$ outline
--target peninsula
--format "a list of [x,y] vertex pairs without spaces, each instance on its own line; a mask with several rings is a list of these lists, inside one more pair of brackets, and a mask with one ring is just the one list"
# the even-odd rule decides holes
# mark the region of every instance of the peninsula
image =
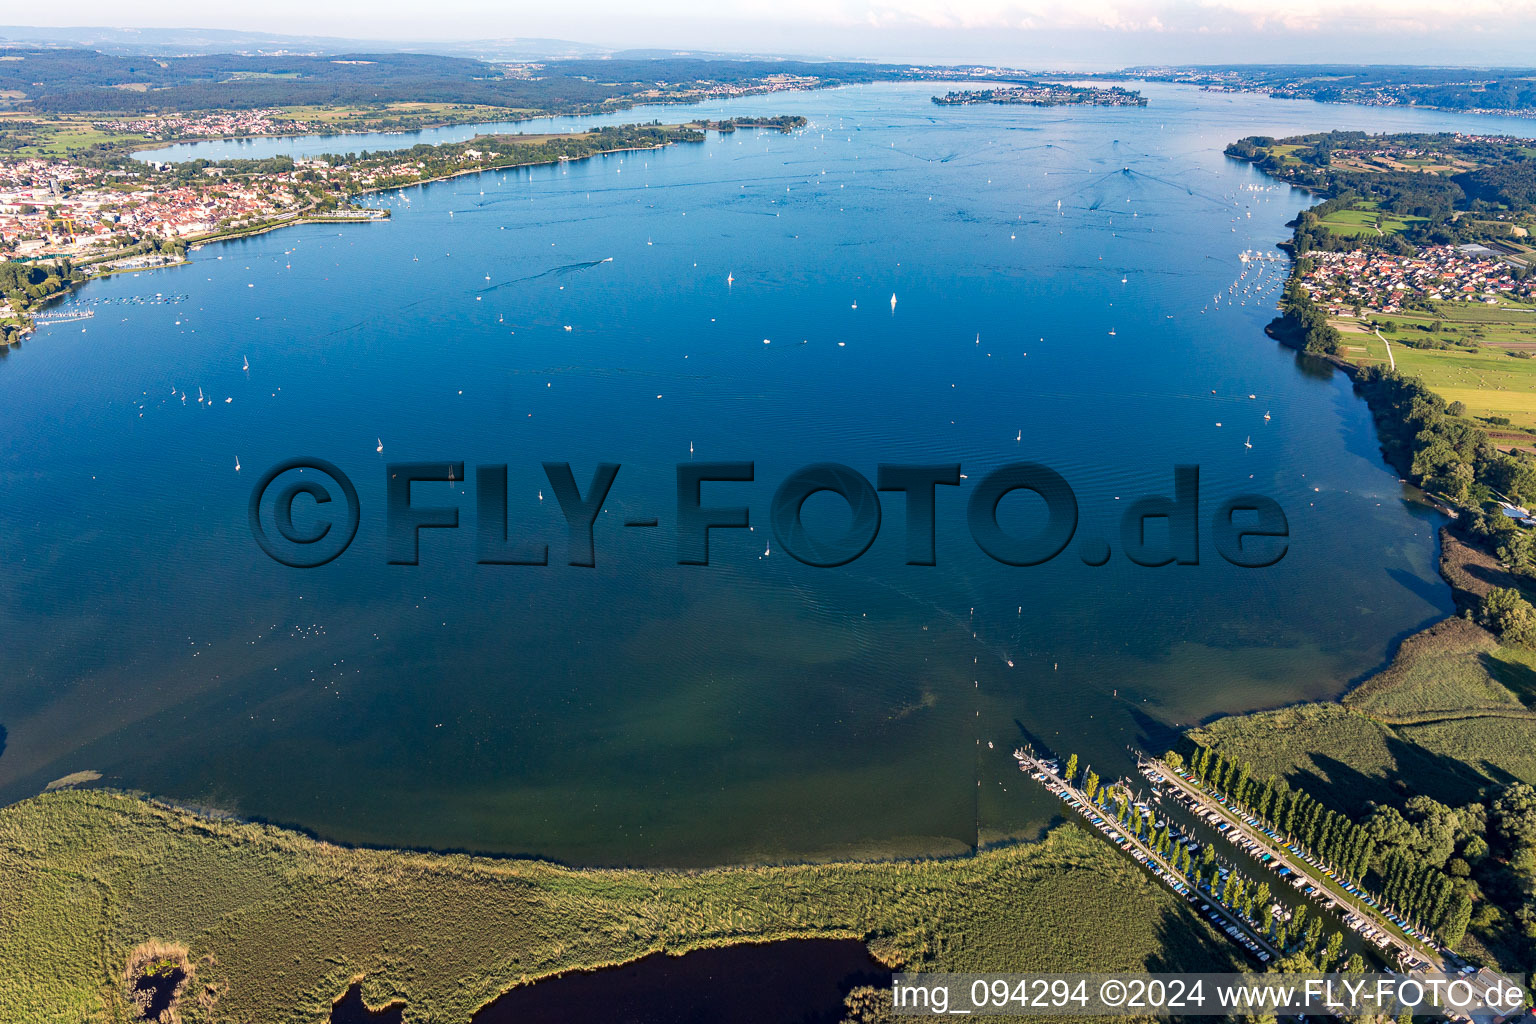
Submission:
[[786,132],[805,126],[803,117],[781,116],[595,128],[570,134],[487,134],[462,143],[415,146],[394,152],[336,154],[296,160],[285,157],[256,161],[146,163],[116,149],[84,158],[0,158],[0,346],[15,343],[33,328],[35,309],[77,284],[101,274],[183,263],[189,249],[210,242],[308,222],[367,222],[387,218],[387,211],[351,205],[355,196],[478,172],[578,160],[605,154],[703,141],[705,131],[732,132],[742,128]]

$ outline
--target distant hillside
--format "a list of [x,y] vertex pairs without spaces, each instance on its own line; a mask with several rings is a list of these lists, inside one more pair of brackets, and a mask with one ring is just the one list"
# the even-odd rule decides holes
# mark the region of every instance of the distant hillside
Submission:
[[0,26],[0,44],[84,48],[120,55],[179,56],[222,53],[260,54],[285,53],[321,54],[348,51],[399,52],[405,51],[506,60],[599,55],[608,51],[603,47],[568,40],[535,38],[430,41],[364,39],[197,28],[42,27],[27,26]]
[[464,57],[392,52],[335,52],[328,54],[218,54],[172,57],[112,54],[79,48],[9,47],[0,60],[0,94],[11,94],[11,107],[48,114],[107,112],[126,114],[317,105],[372,105],[403,101],[486,105],[552,112],[581,112],[630,97],[666,100],[697,86],[747,87],[775,76],[805,79],[800,85],[824,85],[915,77],[907,66],[761,59],[571,59],[539,63],[497,64]]
[[1204,65],[1176,67],[1138,67],[1126,69],[1125,74],[1152,80],[1193,84],[1212,89],[1267,93],[1278,98],[1385,105],[1427,106],[1450,110],[1512,112],[1536,115],[1536,68],[1465,68],[1359,65]]

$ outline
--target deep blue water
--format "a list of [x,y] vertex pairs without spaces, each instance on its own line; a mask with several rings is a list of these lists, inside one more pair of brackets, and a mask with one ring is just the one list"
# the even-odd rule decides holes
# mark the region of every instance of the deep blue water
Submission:
[[[1,360],[0,631],[0,797],[18,798],[71,771],[98,770],[112,783],[305,827],[345,841],[544,854],[579,862],[693,864],[745,859],[949,850],[1034,829],[1053,809],[1014,774],[1009,752],[1026,733],[1119,772],[1125,743],[1159,745],[1173,725],[1333,693],[1385,661],[1394,639],[1452,610],[1434,568],[1436,519],[1415,508],[1379,455],[1368,412],[1341,377],[1312,369],[1262,335],[1284,265],[1244,273],[1238,252],[1272,248],[1306,198],[1220,155],[1234,137],[1340,127],[1509,130],[1500,119],[1304,104],[1152,86],[1148,109],[935,108],[931,86],[897,85],[749,98],[706,113],[805,113],[812,125],[798,134],[743,132],[658,151],[452,180],[371,198],[393,212],[388,223],[299,227],[197,251],[193,266],[96,281],[70,300],[96,309],[93,321],[49,327]],[[880,538],[857,562],[828,570],[795,564],[770,537],[768,500],[795,468],[842,461],[873,480],[880,462],[961,462],[967,480],[938,492],[938,566],[904,565],[904,502],[886,493]],[[1200,565],[1137,567],[1119,552],[1118,516],[1135,496],[1171,492],[1175,463],[1200,465],[1205,516],[1223,496],[1255,490],[1280,502],[1292,528],[1288,556],[1271,569],[1239,569],[1218,558],[1203,528]],[[1019,569],[989,560],[965,533],[965,500],[990,468],[1023,458],[1064,474],[1082,508],[1078,537],[1107,537],[1116,551],[1105,567],[1085,566],[1074,545],[1049,564]],[[414,460],[509,464],[510,530],[550,545],[549,567],[476,566],[474,481],[416,486],[416,503],[459,506],[460,529],[423,531],[420,566],[386,565],[385,465]],[[363,512],[356,542],[329,566],[296,571],[265,557],[247,530],[246,499],[265,468],[300,454],[329,459],[355,480]],[[707,485],[706,504],[748,504],[755,529],[714,531],[710,567],[676,565],[674,466],[691,458],[756,461],[755,483]],[[540,462],[569,461],[583,490],[599,461],[623,464],[595,531],[596,567],[566,566],[566,529]],[[848,515],[826,494],[806,504],[812,530],[835,534]],[[1004,501],[1003,520],[1022,531],[1034,509],[1022,495]],[[310,152],[365,147],[355,141],[304,140]],[[293,145],[269,140],[239,145],[250,156]]]

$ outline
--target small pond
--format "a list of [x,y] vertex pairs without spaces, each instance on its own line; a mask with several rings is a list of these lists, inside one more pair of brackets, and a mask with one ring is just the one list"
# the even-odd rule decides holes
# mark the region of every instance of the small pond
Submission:
[[846,994],[859,986],[889,986],[892,973],[872,957],[863,943],[853,940],[792,940],[696,951],[680,956],[654,954],[619,967],[564,975],[511,990],[485,1007],[474,1017],[473,1024],[771,1024],[834,1024],[841,1019]]

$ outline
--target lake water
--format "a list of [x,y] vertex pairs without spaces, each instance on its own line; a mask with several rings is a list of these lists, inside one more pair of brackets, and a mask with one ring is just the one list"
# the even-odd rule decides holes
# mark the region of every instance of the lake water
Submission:
[[[930,83],[751,97],[692,114],[804,113],[812,126],[797,134],[742,132],[658,151],[462,178],[370,198],[393,213],[388,223],[304,226],[199,250],[191,267],[103,279],[67,301],[95,309],[94,320],[48,327],[0,361],[6,439],[0,453],[1,798],[17,799],[77,769],[104,772],[104,782],[299,826],[339,841],[536,854],[582,863],[674,864],[947,851],[1037,830],[1055,808],[1016,773],[1008,752],[1027,734],[1119,773],[1126,743],[1161,747],[1174,727],[1229,712],[1329,696],[1384,662],[1395,639],[1452,610],[1435,570],[1437,519],[1412,506],[1379,455],[1368,412],[1341,377],[1311,367],[1263,336],[1283,264],[1243,272],[1240,251],[1272,248],[1305,197],[1220,154],[1232,138],[1330,128],[1528,130],[1530,122],[1299,103],[1151,86],[1149,108],[934,107]],[[905,502],[886,493],[882,531],[866,555],[840,568],[809,568],[785,556],[768,525],[773,490],[798,466],[844,462],[874,480],[879,462],[962,463],[962,486],[938,488],[937,566],[904,565]],[[1136,496],[1171,493],[1175,463],[1200,465],[1204,517],[1227,495],[1256,490],[1283,506],[1293,535],[1285,560],[1266,570],[1229,566],[1202,527],[1200,564],[1142,568],[1120,552],[1118,517]],[[1077,536],[1111,541],[1108,565],[1086,566],[1076,544],[1045,566],[1007,567],[983,555],[965,529],[965,502],[986,471],[1016,459],[1043,462],[1068,478],[1082,511]],[[355,543],[330,565],[303,571],[272,562],[251,539],[246,503],[260,473],[295,455],[328,459],[355,481],[363,513]],[[756,482],[706,484],[705,504],[750,506],[754,530],[714,530],[709,567],[677,565],[675,465],[693,460],[755,460]],[[458,506],[460,529],[422,531],[419,566],[386,565],[386,464],[462,459],[472,480],[416,486],[416,504]],[[507,463],[510,532],[551,545],[549,567],[476,565],[474,465]],[[595,529],[595,568],[566,566],[567,532],[541,461],[570,462],[584,492],[597,462],[623,464]],[[805,505],[813,534],[836,535],[849,513],[825,493]],[[1035,509],[1024,494],[1005,499],[1000,518],[1023,533]],[[238,143],[242,156],[295,150],[292,141]],[[304,152],[364,148],[358,140],[303,140]],[[666,108],[626,111],[609,122],[678,117]],[[216,142],[177,148],[181,156],[232,152]]]
[[642,1024],[836,1024],[844,1019],[846,995],[858,987],[889,988],[893,973],[873,958],[861,941],[846,939],[810,939],[701,949],[678,956],[658,952],[622,966],[569,974],[514,988],[476,1012],[471,1024],[606,1024],[611,1021]]

